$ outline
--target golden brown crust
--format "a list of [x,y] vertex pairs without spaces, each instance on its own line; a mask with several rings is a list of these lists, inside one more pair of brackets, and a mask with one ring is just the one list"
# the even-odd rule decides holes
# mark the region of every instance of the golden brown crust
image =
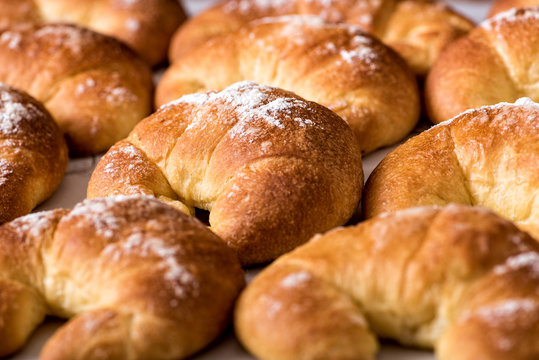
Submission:
[[449,122],[441,124],[411,139],[392,152],[379,164],[370,177],[366,186],[363,205],[365,217],[372,217],[383,212],[424,205],[443,205],[454,203],[484,206],[511,220],[539,240],[539,156],[539,133],[538,129],[539,105],[523,98],[516,104],[500,104],[466,112]]
[[402,139],[414,128],[419,116],[419,97],[414,76],[396,54],[373,37],[352,26],[325,23],[317,17],[291,16],[279,18],[264,19],[250,24],[239,31],[205,43],[172,65],[163,77],[156,91],[156,104],[161,105],[187,94],[215,89],[220,90],[239,80],[250,80],[283,88],[292,91],[309,100],[317,102],[331,109],[347,121],[358,138],[363,152],[368,153],[380,147],[392,144]]
[[486,21],[466,36],[456,41],[445,50],[433,67],[427,79],[425,93],[427,110],[432,121],[438,123],[449,119],[466,110],[503,102],[512,102],[523,96],[529,97],[535,101],[539,101],[538,76],[534,66],[539,60],[539,7],[509,11]]
[[0,31],[0,80],[24,90],[42,102],[51,113],[66,136],[70,150],[76,154],[94,154],[107,150],[112,144],[126,136],[136,123],[149,113],[152,84],[150,69],[133,52],[116,40],[72,25],[51,24],[53,25],[15,27]]
[[488,17],[492,17],[506,11],[510,10],[514,8],[521,8],[539,6],[539,0],[495,0],[492,4]]
[[0,334],[10,334],[0,342],[0,354],[5,355],[19,349],[46,314],[71,318],[45,345],[40,358],[47,359],[101,358],[110,359],[176,359],[185,357],[201,349],[220,334],[228,323],[234,301],[244,284],[243,272],[235,255],[220,239],[199,222],[154,199],[143,197],[121,197],[86,201],[76,206],[72,211],[60,210],[29,215],[0,227],[0,269],[3,279],[0,283],[0,297],[15,300],[9,303],[3,302],[0,308]]
[[341,22],[356,25],[371,33],[398,52],[418,75],[425,75],[440,52],[447,44],[466,33],[473,28],[473,23],[441,3],[423,0],[387,0],[383,1],[355,0],[320,1],[306,0],[282,1],[230,0],[221,2],[191,19],[177,31],[172,41],[169,57],[173,63],[193,50],[199,45],[217,36],[236,31],[249,22],[265,17],[289,15],[316,15],[330,22]]
[[508,221],[480,208],[451,205],[443,209],[425,207],[384,214],[353,227],[335,230],[313,239],[303,246],[280,258],[258,275],[242,294],[236,306],[235,317],[236,332],[244,345],[259,359],[375,359],[376,340],[372,334],[397,340],[403,344],[422,347],[435,347],[440,360],[459,359],[523,360],[533,358],[538,354],[539,314],[538,276],[539,244]]
[[28,213],[35,207],[49,197],[59,185],[65,173],[68,161],[68,153],[66,143],[60,130],[46,109],[38,102],[27,94],[0,83],[0,224]]
[[189,95],[163,107],[139,124],[126,140],[115,145],[98,165],[89,183],[88,198],[114,194],[150,193],[170,203],[178,200],[190,208],[196,207],[210,211],[211,228],[236,250],[243,264],[254,264],[268,261],[306,241],[314,234],[345,223],[352,215],[359,201],[363,182],[359,145],[346,123],[331,111],[315,103],[309,102],[290,92],[244,81],[219,92]]
[[94,0],[90,1],[54,0],[0,0],[0,28],[25,23],[37,24],[42,23],[60,22],[71,23],[114,37],[126,43],[151,65],[156,65],[165,59],[166,54],[171,37],[178,26],[185,20],[186,16],[179,2],[174,0]]

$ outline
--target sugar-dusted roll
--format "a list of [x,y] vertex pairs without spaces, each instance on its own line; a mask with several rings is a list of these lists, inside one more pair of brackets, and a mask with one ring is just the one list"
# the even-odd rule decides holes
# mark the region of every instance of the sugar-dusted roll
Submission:
[[465,36],[451,44],[441,55],[433,67],[427,79],[425,91],[427,110],[433,123],[438,123],[449,119],[468,109],[504,102],[512,102],[521,97],[529,97],[535,101],[539,101],[539,72],[536,67],[539,62],[539,7],[534,8],[514,9],[489,19]]
[[50,360],[87,359],[181,359],[200,350],[219,335],[228,324],[235,299],[244,285],[244,276],[237,258],[224,242],[198,221],[152,198],[140,197],[122,197],[86,201],[77,205],[72,211],[57,210],[33,214],[19,218],[0,227],[0,293],[2,297],[0,312],[0,355],[4,356],[13,353],[22,347],[34,329],[49,315],[71,319],[46,342],[39,359]]
[[93,154],[105,151],[117,141],[127,136],[137,122],[143,119],[150,112],[151,106],[152,79],[149,67],[123,44],[112,38],[71,25],[52,24],[36,26],[23,26],[0,30],[0,81],[17,87],[27,92],[45,105],[65,134],[70,150],[75,154]]
[[49,197],[59,185],[65,173],[68,161],[68,150],[61,131],[45,108],[37,101],[25,93],[0,83],[0,224],[30,212],[35,207]]
[[378,345],[375,335],[396,340],[402,344],[416,347],[435,348],[439,360],[523,360],[536,359],[539,352],[539,272],[539,244],[511,223],[483,209],[461,206],[449,206],[443,209],[431,208],[415,208],[381,215],[353,227],[339,229],[313,239],[303,246],[280,258],[259,274],[241,295],[236,307],[235,320],[236,333],[247,349],[260,359],[296,360],[333,359],[376,359]]
[[41,23],[60,22],[72,23],[116,38],[126,43],[151,65],[155,65],[165,59],[170,40],[175,30],[186,17],[179,2],[175,0],[0,0],[0,28],[25,23],[37,24]]
[[363,152],[368,153],[380,147],[392,144],[404,138],[415,126],[419,115],[419,97],[415,77],[398,55],[374,38],[356,27],[343,24],[327,24],[315,16],[290,16],[278,18],[269,18],[254,22],[238,31],[203,44],[173,64],[164,75],[156,91],[156,105],[161,105],[190,93],[216,89],[220,90],[239,80],[250,80],[290,90],[309,100],[317,102],[331,109],[348,122],[358,138]]
[[316,233],[344,224],[353,214],[359,202],[363,185],[363,176],[359,144],[347,124],[334,113],[318,104],[307,101],[290,92],[250,82],[240,82],[222,91],[188,95],[162,107],[155,113],[137,125],[129,137],[113,146],[98,164],[90,180],[87,195],[91,198],[121,194],[142,194],[154,196],[191,214],[195,208],[208,210],[211,229],[226,241],[238,254],[243,265],[267,262],[303,243]]
[[488,17],[492,17],[506,11],[516,8],[521,8],[539,6],[539,0],[495,0],[492,4]]
[[484,206],[513,221],[539,240],[539,105],[528,99],[521,99],[515,104],[503,103],[466,112],[449,121],[432,128],[412,138],[389,154],[378,166],[370,176],[365,189],[363,206],[365,217],[372,217],[381,213],[415,206],[432,205],[443,206],[450,203]]
[[364,30],[371,33],[398,52],[417,75],[425,75],[443,48],[452,41],[466,33],[473,28],[473,23],[442,3],[425,0],[383,0],[379,1],[359,0],[334,0],[330,1],[316,0],[264,0],[230,0],[221,2],[189,20],[185,25],[178,30],[173,39],[169,56],[172,61],[176,61],[199,45],[217,36],[236,31],[247,23],[264,17],[290,15],[316,15],[330,22],[342,22],[359,26]]

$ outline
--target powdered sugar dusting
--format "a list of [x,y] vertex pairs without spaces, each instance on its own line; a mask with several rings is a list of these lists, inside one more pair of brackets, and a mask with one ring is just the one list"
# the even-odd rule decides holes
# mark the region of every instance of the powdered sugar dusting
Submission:
[[135,32],[141,29],[141,22],[136,19],[132,18],[128,18],[125,23],[126,28],[130,31]]
[[[503,109],[508,107],[513,108],[517,107],[520,108],[525,108],[534,111],[539,111],[539,104],[527,97],[523,97],[518,99],[515,103],[501,102],[497,104],[483,106],[479,108],[473,109],[469,109],[450,119],[439,123],[431,128],[431,129],[442,126],[446,126],[450,124],[457,119],[466,116],[474,114],[474,121],[484,122],[489,121],[490,117],[487,115],[493,110],[498,110]],[[528,120],[536,122],[536,117],[528,118]],[[508,114],[505,112],[501,114]]]
[[[49,41],[52,41],[56,46],[69,49],[76,54],[81,52],[85,42],[86,31],[75,26],[61,25],[45,25],[34,33],[34,37],[39,38],[45,38]],[[50,49],[50,51],[58,51],[55,49]]]
[[118,1],[119,4],[125,7],[131,7],[139,3],[141,1],[139,0],[122,0]]
[[[262,129],[257,128],[256,120],[262,120],[265,126],[276,129],[285,130],[288,125],[295,123],[301,127],[316,126],[315,122],[310,119],[301,118],[293,115],[295,109],[301,108],[305,109],[308,105],[305,101],[296,98],[288,97],[276,97],[270,93],[274,88],[246,81],[234,84],[220,92],[200,93],[187,95],[164,106],[170,106],[180,104],[189,104],[199,106],[209,103],[222,103],[234,110],[237,115],[234,126],[231,132],[231,138],[256,135]],[[193,122],[186,128],[186,132],[202,124]],[[203,119],[194,119],[193,121],[203,121]],[[282,121],[286,118],[286,122]]]
[[301,272],[296,272],[289,275],[283,279],[280,283],[281,287],[288,288],[295,287],[301,284],[306,282],[311,279],[311,274],[306,271],[299,271]]
[[[65,217],[65,220],[71,220],[72,217],[81,216],[93,224],[97,235],[102,236],[109,239],[113,238],[116,232],[126,225],[126,220],[117,218],[110,208],[115,204],[116,200],[112,198],[110,199],[105,199],[90,201],[85,201],[77,205],[69,215]],[[84,222],[78,221],[79,224],[84,225]]]
[[111,257],[113,261],[118,261],[125,257],[137,256],[138,257],[156,257],[160,259],[157,266],[165,270],[164,279],[171,284],[176,296],[184,299],[187,295],[186,287],[193,289],[193,294],[198,294],[198,283],[194,275],[184,266],[179,263],[177,259],[178,251],[177,246],[169,244],[157,237],[148,236],[141,232],[135,232],[124,241],[108,244],[101,253]]
[[[137,195],[135,196],[119,196],[86,200],[76,205],[72,211],[68,215],[64,217],[64,221],[71,221],[76,217],[82,217],[86,221],[76,221],[81,226],[87,226],[87,223],[92,224],[98,236],[101,236],[107,239],[112,239],[119,230],[128,225],[128,221],[124,218],[118,217],[115,211],[115,207],[119,204],[135,199],[143,200],[145,208],[159,208],[165,205],[151,196]],[[140,206],[126,209],[127,212],[131,211],[136,214],[141,211]]]
[[88,91],[98,92],[97,95],[111,105],[118,105],[137,102],[139,98],[133,91],[126,87],[121,85],[122,81],[120,74],[114,71],[110,76],[108,80],[111,84],[106,83],[104,84],[100,83],[97,87],[99,81],[90,76],[82,80],[77,84],[76,91],[76,95],[83,95]]
[[147,170],[147,164],[142,157],[141,151],[136,147],[129,143],[125,143],[121,146],[114,146],[103,158],[106,164],[103,170],[106,174],[113,178],[121,175],[124,183],[123,190],[128,189],[127,185],[131,185],[129,188],[132,194],[139,194],[146,193],[147,190],[137,185],[137,181],[132,180],[131,174],[136,178]]
[[[511,324],[514,317],[517,316],[529,316],[525,313],[536,312],[539,308],[539,304],[535,301],[531,299],[512,299],[499,303],[482,307],[475,311],[478,316],[489,325],[497,327],[507,327],[507,324]],[[501,331],[500,336],[496,337],[495,346],[502,350],[508,351],[517,346],[516,339],[517,338],[506,336]],[[470,314],[464,316],[463,320],[466,321]]]
[[86,92],[86,90],[90,88],[94,88],[96,84],[96,82],[93,78],[89,77],[85,80],[85,81],[78,84],[76,89],[76,93],[78,94],[82,94]]
[[501,27],[507,24],[523,20],[525,21],[530,20],[535,21],[539,21],[539,8],[514,8],[504,12],[498,14],[484,21],[480,26],[485,29],[489,31],[499,31]]
[[[330,24],[325,22],[321,17],[313,15],[282,15],[284,16],[266,17],[262,18],[252,21],[250,24],[254,25],[283,23],[287,25],[289,28],[284,28],[289,30],[300,27],[321,28],[325,26],[333,26],[340,27],[345,26],[340,24]],[[285,34],[289,34],[290,32],[283,31]]]
[[359,63],[367,65],[369,69],[374,70],[378,69],[381,61],[381,55],[373,46],[374,42],[371,38],[363,35],[355,35],[352,39],[350,43],[350,48],[340,50],[340,55],[344,61],[352,65],[358,64]]
[[45,211],[27,215],[16,219],[10,222],[10,226],[25,235],[25,239],[27,239],[27,241],[32,238],[42,237],[44,232],[48,230],[52,230],[54,222],[57,218],[56,212],[52,211]]
[[[113,261],[119,261],[127,257],[151,257],[158,258],[157,268],[164,270],[163,279],[170,284],[176,296],[182,298],[187,295],[187,288],[192,290],[190,294],[197,296],[199,286],[194,275],[184,266],[178,262],[178,257],[181,253],[181,249],[177,243],[168,243],[158,235],[171,230],[173,225],[149,219],[143,228],[138,226],[131,219],[140,217],[140,211],[146,211],[150,212],[168,210],[176,212],[166,205],[152,197],[142,196],[117,196],[115,197],[86,200],[76,206],[62,221],[71,221],[75,220],[76,226],[86,227],[91,226],[97,235],[109,242],[103,249],[102,254],[108,257]],[[116,241],[121,233],[128,238],[124,240]],[[127,203],[134,200],[143,200],[135,205]],[[117,206],[124,203],[120,211]]]
[[518,270],[523,269],[529,269],[530,275],[539,278],[539,254],[535,252],[525,252],[511,257],[507,259],[505,264],[499,265],[494,268],[494,273],[499,275]]
[[523,98],[519,98],[515,103],[515,105],[520,106],[528,107],[532,107],[538,109],[539,111],[539,104],[533,101],[531,98],[527,97],[521,97]]
[[125,87],[121,86],[115,87],[108,87],[103,90],[103,95],[108,103],[117,105],[120,104],[132,102],[137,102],[138,98],[131,90]]
[[494,325],[499,322],[505,322],[508,320],[503,318],[505,318],[514,316],[520,312],[535,311],[538,307],[538,303],[531,299],[518,299],[514,300],[510,300],[490,306],[481,307],[477,312],[477,314],[488,322]]
[[223,7],[223,11],[226,13],[238,12],[242,14],[247,14],[255,10],[260,11],[268,11],[272,9],[278,9],[285,6],[290,5],[290,0],[233,0],[227,2],[225,6]]
[[22,131],[21,127],[23,120],[30,120],[36,116],[45,116],[45,113],[32,103],[22,102],[22,95],[14,95],[12,90],[8,87],[0,84],[0,133],[7,135],[12,135]]
[[283,308],[283,303],[274,298],[267,295],[262,295],[260,299],[265,305],[266,309],[267,309],[266,314],[269,319],[272,319],[280,313]]
[[253,25],[281,23],[284,25],[279,35],[291,39],[297,44],[301,45],[305,44],[305,37],[304,32],[306,28],[322,30],[340,28],[346,30],[351,39],[347,47],[339,46],[332,42],[328,42],[324,47],[319,48],[319,52],[338,54],[341,58],[340,64],[346,63],[352,65],[362,64],[373,70],[377,69],[381,60],[381,54],[374,46],[374,41],[371,37],[367,35],[358,27],[346,24],[327,23],[322,18],[312,15],[286,15],[286,16],[262,18],[251,23]]
[[1,186],[7,183],[9,179],[14,173],[14,169],[12,163],[7,160],[3,158],[0,158],[0,186]]
[[0,37],[0,42],[7,43],[8,47],[9,48],[13,50],[17,49],[19,48],[22,41],[22,36],[20,33],[13,31],[4,31]]

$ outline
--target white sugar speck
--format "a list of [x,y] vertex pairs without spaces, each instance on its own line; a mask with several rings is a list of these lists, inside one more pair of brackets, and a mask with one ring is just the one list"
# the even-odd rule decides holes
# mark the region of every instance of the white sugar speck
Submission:
[[289,275],[280,282],[280,285],[285,288],[289,288],[294,287],[306,282],[311,279],[311,275],[306,271],[299,271],[301,272],[296,272]]
[[499,265],[493,269],[494,273],[500,275],[512,271],[521,269],[526,268],[530,269],[532,275],[539,278],[539,254],[535,252],[526,252],[508,258],[505,264]]
[[138,20],[131,18],[130,18],[126,20],[125,25],[127,29],[134,32],[140,30],[141,26],[141,24]]
[[18,49],[20,45],[22,40],[22,36],[20,33],[12,31],[5,31],[0,37],[0,41],[3,42],[7,42],[9,48],[15,50],[13,49]]

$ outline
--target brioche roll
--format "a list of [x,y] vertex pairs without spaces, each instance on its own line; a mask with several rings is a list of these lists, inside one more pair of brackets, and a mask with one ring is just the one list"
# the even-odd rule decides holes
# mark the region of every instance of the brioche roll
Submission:
[[242,81],[222,91],[188,95],[162,107],[154,114],[141,122],[127,138],[113,146],[97,165],[88,187],[88,198],[121,194],[141,194],[152,195],[192,214],[195,208],[208,210],[211,229],[221,237],[237,252],[242,263],[246,265],[267,262],[303,243],[316,233],[344,224],[353,214],[359,202],[363,185],[363,176],[359,146],[351,130],[343,120],[326,108],[284,90]]
[[511,223],[483,209],[461,206],[449,206],[445,209],[419,208],[387,213],[352,227],[335,230],[313,239],[303,246],[280,258],[258,275],[242,294],[236,306],[235,317],[236,332],[241,341],[258,359],[356,359],[375,360],[378,347],[375,335],[396,340],[405,345],[430,348],[434,347],[439,360],[471,360],[478,359],[501,360],[522,360],[535,359],[539,353],[539,275],[537,265],[539,261],[539,244]]
[[449,119],[468,109],[504,102],[513,102],[521,97],[529,97],[535,101],[539,101],[539,72],[536,67],[539,60],[539,7],[524,9],[516,9],[503,13],[484,22],[466,36],[454,42],[441,55],[427,78],[425,92],[427,109],[432,121],[438,123]]
[[254,22],[238,31],[206,43],[197,48],[171,66],[164,75],[156,91],[156,105],[164,104],[186,94],[216,89],[220,90],[239,80],[251,80],[293,91],[309,100],[317,102],[331,109],[348,122],[358,138],[363,152],[368,153],[380,147],[398,142],[413,129],[419,117],[419,97],[415,78],[398,55],[371,36],[355,27],[325,23],[317,17],[291,16],[261,20]]
[[515,104],[503,103],[466,112],[409,140],[389,154],[372,173],[366,185],[363,207],[365,216],[372,217],[383,212],[424,205],[436,205],[443,206],[450,203],[484,206],[513,221],[520,227],[539,239],[539,122],[539,105],[528,99],[521,99]]
[[336,0],[330,1],[314,0],[292,0],[288,1],[270,0],[266,1],[252,0],[230,0],[221,2],[191,19],[176,32],[172,41],[169,58],[173,62],[192,51],[199,45],[220,35],[236,31],[251,21],[265,17],[289,15],[316,15],[329,22],[346,23],[356,25],[380,39],[399,53],[417,75],[425,75],[440,52],[447,44],[471,30],[474,26],[471,22],[442,3],[423,0],[402,0],[398,1],[386,0],[379,1],[361,0]]
[[71,210],[57,210],[34,214],[19,218],[0,227],[0,292],[3,302],[0,312],[0,355],[8,355],[21,348],[34,329],[49,315],[71,319],[48,340],[41,353],[40,359],[180,359],[198,351],[219,335],[227,325],[235,299],[244,284],[244,276],[236,256],[223,242],[200,222],[154,199],[141,197],[87,200]]
[[175,30],[186,17],[184,12],[179,2],[174,0],[30,0],[0,0],[0,28],[25,23],[37,24],[41,23],[62,22],[72,23],[116,38],[124,42],[137,52],[149,65],[156,65],[165,59],[170,40]]
[[66,170],[68,161],[68,151],[63,135],[51,116],[41,104],[27,94],[4,84],[0,83],[0,224],[26,214],[52,194],[60,184]]
[[117,141],[127,136],[137,122],[143,118],[150,112],[151,106],[150,99],[152,88],[151,72],[147,65],[125,46],[115,39],[71,25],[53,24],[37,26],[23,26],[0,30],[0,80],[26,91],[44,104],[65,134],[69,147],[73,154],[87,155],[105,151]]

